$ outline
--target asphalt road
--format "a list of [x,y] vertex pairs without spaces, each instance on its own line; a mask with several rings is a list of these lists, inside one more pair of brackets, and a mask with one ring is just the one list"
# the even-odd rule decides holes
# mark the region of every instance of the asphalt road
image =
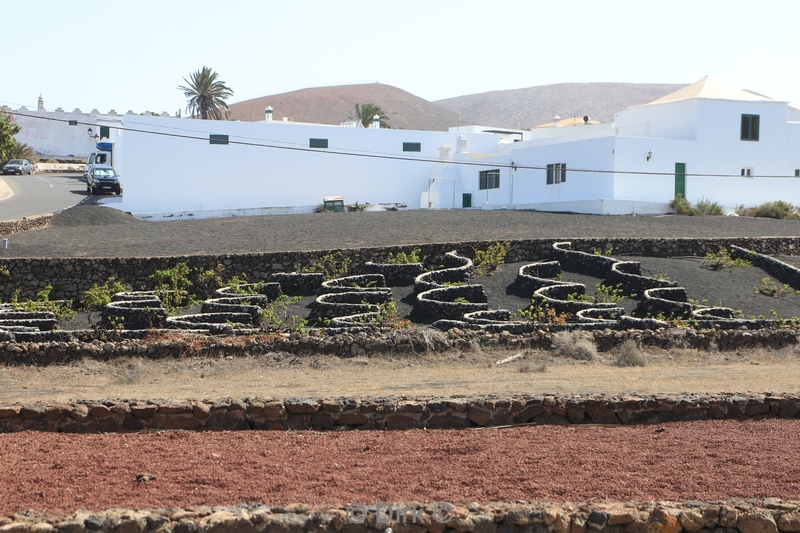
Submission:
[[34,174],[21,176],[11,175],[0,175],[0,220],[5,221],[46,214],[51,214],[92,199],[86,192],[86,186],[80,174]]

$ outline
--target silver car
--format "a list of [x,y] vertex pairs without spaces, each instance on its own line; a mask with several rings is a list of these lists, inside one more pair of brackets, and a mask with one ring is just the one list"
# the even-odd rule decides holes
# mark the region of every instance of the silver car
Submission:
[[28,160],[24,159],[12,159],[3,167],[2,172],[4,174],[17,174],[21,175],[26,174],[32,174],[34,170],[33,166]]

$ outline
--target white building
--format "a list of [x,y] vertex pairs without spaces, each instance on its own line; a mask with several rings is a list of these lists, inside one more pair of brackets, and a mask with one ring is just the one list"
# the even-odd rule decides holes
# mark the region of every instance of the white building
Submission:
[[125,115],[122,129],[112,128],[117,167],[125,185],[124,199],[117,207],[136,213],[173,213],[201,216],[245,213],[311,211],[325,196],[342,195],[348,203],[404,203],[410,208],[491,208],[532,209],[604,214],[667,213],[669,201],[680,193],[693,203],[704,198],[730,208],[780,199],[800,206],[800,115],[784,103],[747,91],[732,88],[709,76],[659,100],[619,112],[613,124],[554,120],[552,127],[521,131],[469,126],[438,132],[345,127],[270,121],[255,123],[189,120]]

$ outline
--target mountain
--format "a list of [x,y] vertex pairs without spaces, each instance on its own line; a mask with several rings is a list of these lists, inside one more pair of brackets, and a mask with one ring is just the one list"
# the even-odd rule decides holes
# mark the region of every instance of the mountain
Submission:
[[293,121],[336,125],[355,118],[355,104],[373,103],[381,107],[389,118],[389,125],[395,129],[413,129],[435,131],[445,131],[450,127],[473,124],[514,129],[527,129],[550,122],[558,114],[562,119],[587,116],[599,122],[612,122],[615,113],[631,106],[650,102],[684,87],[686,84],[578,83],[567,83],[467,95],[430,102],[398,88],[383,84],[376,83],[310,88],[247,100],[230,105],[232,120],[264,121],[266,106],[273,107],[273,120],[281,121],[286,117]]
[[433,102],[461,116],[469,116],[480,125],[520,129],[526,129],[550,122],[558,114],[562,119],[587,116],[600,122],[612,122],[615,113],[631,106],[648,103],[684,87],[686,84],[582,83],[565,83],[520,89],[496,91],[456,97]]
[[395,87],[383,84],[366,84],[322,87],[305,89],[247,100],[229,105],[232,119],[244,121],[263,121],[265,117],[265,109],[270,105],[273,109],[273,120],[280,121],[286,117],[295,122],[304,122],[336,125],[355,118],[355,104],[372,103],[381,107],[387,115],[389,126],[394,129],[409,129],[435,131],[446,131],[450,127],[458,124],[459,118],[456,113]]

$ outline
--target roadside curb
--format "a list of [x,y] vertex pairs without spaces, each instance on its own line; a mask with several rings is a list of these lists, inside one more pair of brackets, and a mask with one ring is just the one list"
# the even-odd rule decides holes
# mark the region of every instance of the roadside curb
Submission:
[[12,196],[13,194],[9,187],[6,184],[1,178],[0,180],[0,201],[4,200]]

